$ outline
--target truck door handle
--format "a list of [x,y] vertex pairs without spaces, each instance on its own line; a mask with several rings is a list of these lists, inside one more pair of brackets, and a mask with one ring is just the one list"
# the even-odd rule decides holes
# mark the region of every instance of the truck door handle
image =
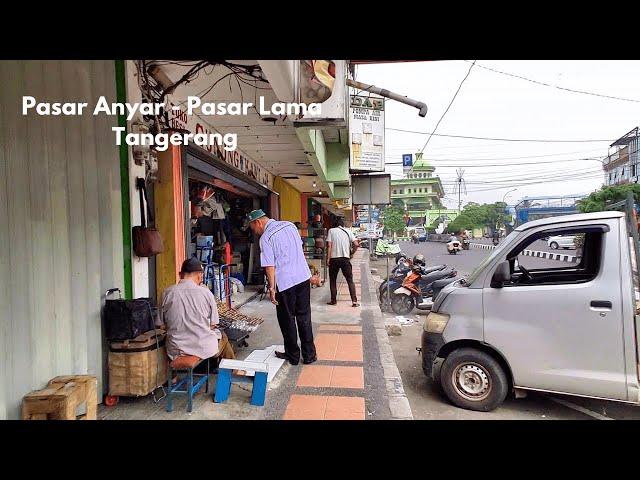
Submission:
[[612,303],[611,301],[593,300],[589,303],[592,308],[595,308],[612,309]]

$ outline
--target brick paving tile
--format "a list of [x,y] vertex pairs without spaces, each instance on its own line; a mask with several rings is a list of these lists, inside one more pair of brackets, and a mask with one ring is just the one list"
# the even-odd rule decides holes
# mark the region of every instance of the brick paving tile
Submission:
[[318,327],[320,332],[327,331],[353,332],[362,332],[362,327],[358,325],[353,325],[331,324],[322,324]]
[[338,343],[338,334],[319,333],[321,334],[316,335],[314,339],[314,344],[315,342],[317,356],[319,360],[335,360]]
[[363,369],[362,367],[340,366],[334,366],[329,386],[335,388],[343,388],[364,389],[364,380]]
[[328,397],[313,395],[302,395],[294,394],[291,397],[287,406],[283,419],[288,420],[322,420],[324,418]]
[[297,386],[306,387],[328,387],[331,383],[331,378],[334,366],[314,365],[304,365],[297,381]]
[[327,398],[326,409],[324,415],[324,419],[329,420],[365,420],[365,402],[363,397],[343,397],[331,396]]

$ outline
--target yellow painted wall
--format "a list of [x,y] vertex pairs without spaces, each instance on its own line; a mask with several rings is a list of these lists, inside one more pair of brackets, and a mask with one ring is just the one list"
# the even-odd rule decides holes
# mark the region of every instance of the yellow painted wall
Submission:
[[176,146],[160,153],[158,159],[158,178],[154,185],[155,203],[155,219],[156,227],[162,236],[164,251],[156,256],[156,278],[157,298],[160,303],[164,289],[178,281],[178,273],[186,255],[186,248],[184,236],[184,212],[182,182],[181,156],[180,147]]
[[301,202],[301,193],[279,176],[274,178],[274,183],[273,190],[279,193],[280,207],[280,220],[285,220],[293,222],[300,222],[307,219],[302,219]]

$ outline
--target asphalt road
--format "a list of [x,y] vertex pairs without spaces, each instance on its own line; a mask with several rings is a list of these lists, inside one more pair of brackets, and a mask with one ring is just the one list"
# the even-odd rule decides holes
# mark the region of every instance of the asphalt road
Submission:
[[[420,337],[426,312],[414,312],[406,317],[415,320],[413,324],[402,327],[402,335],[390,337],[393,351],[415,419],[577,419],[597,420],[618,419],[640,419],[640,407],[620,403],[588,399],[577,397],[530,392],[526,398],[518,400],[511,398],[495,411],[486,413],[469,411],[452,406],[448,401],[422,372],[419,355],[415,348],[420,345]],[[444,264],[455,266],[462,276],[469,274],[491,251],[471,249],[455,255],[448,255],[444,244],[432,242],[416,244],[408,242],[401,242],[402,251],[412,256],[418,253],[424,254],[427,259],[427,264]],[[529,263],[522,263],[532,268],[558,264],[559,262],[524,256]],[[385,265],[382,260],[371,264],[383,275]],[[570,255],[575,251],[565,250]],[[393,313],[384,313],[388,318]]]

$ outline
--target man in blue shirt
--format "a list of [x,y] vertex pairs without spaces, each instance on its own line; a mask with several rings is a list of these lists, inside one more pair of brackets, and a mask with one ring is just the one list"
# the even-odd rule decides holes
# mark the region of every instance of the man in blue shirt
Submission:
[[[295,366],[299,363],[301,352],[304,365],[317,361],[312,329],[310,298],[310,281],[311,274],[302,247],[302,240],[298,231],[293,223],[286,221],[278,221],[271,219],[261,210],[253,210],[249,215],[249,224],[254,235],[260,235],[261,265],[265,269],[268,281],[270,300],[276,307],[278,321],[283,336],[285,352],[274,352],[278,358],[286,359]],[[300,338],[300,347],[298,347],[298,334]]]

